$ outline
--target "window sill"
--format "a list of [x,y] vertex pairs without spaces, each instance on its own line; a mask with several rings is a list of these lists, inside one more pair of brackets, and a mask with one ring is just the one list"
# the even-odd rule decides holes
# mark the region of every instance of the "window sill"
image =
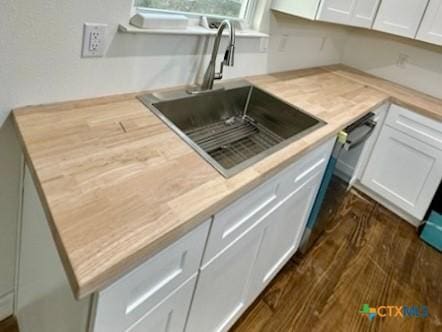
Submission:
[[[120,24],[118,30],[123,33],[142,34],[152,34],[175,35],[183,35],[206,36],[214,36],[217,32],[206,28],[201,26],[189,26],[184,29],[144,29],[138,28],[129,24]],[[253,30],[246,30],[236,31],[236,37],[243,38],[265,38],[270,36],[264,33]],[[223,35],[227,36],[226,31]]]

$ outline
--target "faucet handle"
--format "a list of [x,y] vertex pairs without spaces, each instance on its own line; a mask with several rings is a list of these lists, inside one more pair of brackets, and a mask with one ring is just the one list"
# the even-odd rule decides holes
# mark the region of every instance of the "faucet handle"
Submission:
[[234,60],[235,46],[233,45],[231,45],[226,49],[224,57],[224,61],[223,61],[225,65],[230,66],[234,66]]

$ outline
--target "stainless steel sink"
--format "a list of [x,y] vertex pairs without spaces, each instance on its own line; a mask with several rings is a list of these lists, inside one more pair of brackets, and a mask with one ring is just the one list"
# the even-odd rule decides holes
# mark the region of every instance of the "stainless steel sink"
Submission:
[[139,98],[147,107],[163,121],[225,177],[229,177],[235,174],[312,131],[326,123],[313,117],[254,86],[246,82],[241,81],[218,86],[215,90],[206,91],[195,95],[189,95],[184,89],[144,95]]

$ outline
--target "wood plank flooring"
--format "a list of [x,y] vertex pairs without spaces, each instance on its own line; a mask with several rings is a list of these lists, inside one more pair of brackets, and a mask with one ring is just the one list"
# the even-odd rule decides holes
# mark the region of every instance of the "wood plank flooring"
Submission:
[[[231,330],[231,332],[322,331],[402,331],[442,331],[442,255],[434,249],[419,240],[416,230],[411,226],[375,202],[353,189],[338,203],[344,188],[342,183],[334,179],[332,186],[332,198],[327,206],[322,210],[320,218],[329,218],[330,222],[326,230],[304,258],[294,257],[271,283]],[[363,303],[373,306],[388,305],[428,305],[430,317],[426,318],[406,318],[376,317],[371,321],[359,312]]]
[[[327,227],[311,249],[303,258],[295,255],[231,330],[231,332],[254,332],[325,331],[329,332],[376,331],[442,331],[442,255],[419,239],[414,228],[375,202],[354,190],[345,193],[345,186],[335,179],[332,183],[330,199],[322,210],[320,218],[329,220]],[[376,317],[372,322],[358,312],[364,303],[374,306],[381,305],[428,305],[430,316],[427,318],[384,318]],[[0,332],[19,332],[14,319],[0,322]]]

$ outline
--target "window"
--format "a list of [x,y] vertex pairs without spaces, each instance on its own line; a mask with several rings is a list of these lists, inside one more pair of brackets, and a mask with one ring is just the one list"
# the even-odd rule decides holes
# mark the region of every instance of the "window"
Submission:
[[245,19],[250,8],[251,4],[255,0],[135,0],[135,6],[144,8],[178,12],[195,14],[199,15],[218,16],[234,18]]

